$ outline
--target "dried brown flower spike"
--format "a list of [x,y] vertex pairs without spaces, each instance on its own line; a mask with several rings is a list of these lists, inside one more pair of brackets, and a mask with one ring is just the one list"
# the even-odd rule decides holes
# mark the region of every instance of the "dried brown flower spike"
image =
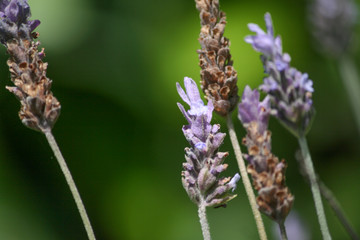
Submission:
[[268,147],[271,143],[271,135],[270,130],[261,135],[258,130],[257,122],[252,122],[247,129],[248,135],[243,140],[244,146],[245,144],[250,152],[246,159],[251,159],[251,163],[249,164],[247,169],[253,180],[254,187],[258,192],[257,203],[260,211],[278,223],[283,223],[291,209],[294,199],[294,198],[286,186],[285,181],[285,176],[286,164],[284,159],[280,161],[277,157],[273,155]]
[[51,129],[56,121],[60,113],[61,106],[58,100],[53,95],[50,89],[52,81],[46,77],[47,64],[42,61],[44,54],[43,50],[38,53],[38,42],[20,39],[21,40],[11,39],[6,44],[10,58],[7,62],[11,75],[11,79],[15,86],[16,87],[6,87],[10,92],[14,93],[21,103],[21,109],[19,113],[19,116],[23,124],[32,129],[44,132]]
[[208,100],[212,100],[216,112],[221,115],[225,116],[232,111],[238,102],[237,73],[233,67],[229,48],[230,44],[229,40],[223,36],[226,23],[226,18],[225,13],[219,10],[219,0],[195,0],[196,6],[200,13],[201,25],[201,30],[199,40],[202,49],[198,50],[201,70],[201,87]]
[[82,201],[78,190],[63,156],[51,131],[60,113],[61,106],[50,90],[52,81],[46,77],[47,64],[42,61],[45,55],[43,48],[41,52],[38,52],[39,42],[32,41],[40,34],[33,32],[40,23],[40,20],[29,20],[31,15],[30,8],[26,0],[0,0],[0,43],[5,46],[10,57],[7,62],[11,76],[11,80],[15,86],[6,88],[11,92],[20,100],[21,106],[19,116],[24,125],[32,129],[43,132],[49,144],[52,149],[71,191],[78,209],[88,236],[89,240],[94,240],[96,239],[92,228],[84,205]]
[[272,154],[271,149],[271,132],[267,130],[270,113],[270,99],[268,95],[262,102],[259,101],[260,97],[259,92],[247,86],[244,91],[241,103],[239,105],[239,112],[238,116],[247,131],[247,135],[243,140],[243,144],[248,148],[248,154],[244,154],[245,159],[249,162],[247,169],[249,174],[252,176],[254,188],[258,191],[257,204],[260,211],[275,221],[282,226],[291,209],[294,199],[293,195],[289,191],[285,183],[285,175],[286,165],[285,160],[280,161],[277,157]]

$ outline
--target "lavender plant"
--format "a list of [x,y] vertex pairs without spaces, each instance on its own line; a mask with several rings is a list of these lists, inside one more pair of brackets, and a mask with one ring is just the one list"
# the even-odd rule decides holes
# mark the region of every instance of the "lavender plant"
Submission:
[[340,75],[348,95],[359,133],[360,133],[360,109],[359,105],[360,101],[360,77],[355,63],[354,62],[354,57],[351,52],[351,47],[355,41],[354,32],[358,19],[358,8],[353,0],[314,0],[308,7],[308,18],[309,20],[311,33],[316,43],[316,49],[325,56],[330,59],[334,60],[338,67]]
[[44,49],[39,52],[38,48],[40,43],[33,40],[39,35],[34,30],[40,24],[40,20],[28,20],[31,17],[30,8],[26,0],[0,0],[0,42],[5,46],[10,57],[7,62],[11,76],[11,80],[15,86],[6,88],[15,95],[20,102],[21,106],[19,113],[20,119],[24,125],[34,130],[42,132],[46,137],[57,159],[72,193],[79,211],[89,238],[94,240],[95,238],[91,225],[79,193],[69,170],[58,146],[52,134],[52,129],[60,113],[61,106],[59,102],[53,95],[51,91],[52,81],[46,76],[47,64],[42,60],[45,56]]
[[181,87],[179,83],[176,84],[179,95],[190,107],[187,112],[183,105],[178,102],[178,107],[188,122],[188,125],[183,126],[182,130],[191,147],[185,148],[185,156],[186,162],[183,163],[182,180],[183,185],[189,197],[198,207],[198,212],[203,235],[205,240],[211,239],[208,221],[206,215],[206,207],[214,207],[225,206],[225,204],[237,196],[229,191],[235,191],[237,181],[241,178],[237,173],[233,178],[229,178],[220,177],[220,174],[227,169],[228,165],[223,163],[228,154],[227,152],[219,152],[219,148],[225,138],[226,134],[219,132],[220,128],[219,124],[211,125],[212,114],[214,109],[211,99],[206,106],[201,99],[197,85],[192,79],[185,77],[184,82],[186,93]]
[[226,22],[226,16],[224,12],[219,9],[219,0],[195,0],[197,9],[200,13],[200,18],[201,28],[199,40],[202,49],[198,50],[201,70],[200,74],[201,78],[201,87],[207,100],[213,102],[215,112],[226,118],[230,137],[232,143],[242,179],[249,201],[254,217],[261,240],[267,239],[263,222],[260,214],[257,208],[255,197],[246,169],[237,137],[235,131],[231,117],[231,113],[238,103],[237,73],[233,66],[229,47],[230,43],[229,39],[224,37],[224,33]]
[[271,147],[271,133],[268,129],[268,123],[271,111],[270,106],[270,97],[266,96],[264,100],[260,103],[260,96],[257,90],[252,91],[250,87],[246,86],[243,94],[241,103],[239,105],[238,117],[247,131],[247,135],[242,141],[248,150],[248,154],[244,154],[245,158],[249,162],[247,169],[252,176],[254,188],[258,191],[257,204],[260,211],[279,224],[282,239],[287,239],[286,229],[284,223],[287,216],[291,209],[294,199],[293,195],[289,191],[285,183],[285,176],[286,164],[285,160],[280,160],[272,154]]
[[308,7],[308,17],[310,24],[311,33],[316,41],[316,49],[324,54],[333,58],[339,58],[348,52],[354,37],[354,31],[357,20],[358,13],[356,3],[352,0],[315,0],[310,3]]
[[265,13],[265,19],[267,32],[263,31],[257,24],[249,24],[248,26],[251,31],[257,34],[245,38],[246,42],[251,44],[255,50],[262,53],[261,58],[264,66],[264,70],[267,75],[264,79],[264,83],[260,87],[261,90],[268,94],[271,102],[271,107],[273,115],[292,133],[297,137],[304,159],[304,165],[310,182],[316,210],[323,238],[326,239],[331,239],[326,220],[318,184],[306,139],[306,134],[310,128],[314,113],[314,109],[312,99],[312,94],[314,90],[312,86],[313,82],[309,79],[307,73],[302,73],[296,69],[290,66],[291,59],[289,54],[282,52],[282,45],[280,36],[275,37],[271,17],[269,13]]

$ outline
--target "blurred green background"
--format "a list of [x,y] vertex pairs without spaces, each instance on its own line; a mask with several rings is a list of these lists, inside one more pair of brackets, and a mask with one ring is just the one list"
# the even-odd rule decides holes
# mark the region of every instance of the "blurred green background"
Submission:
[[[46,49],[49,77],[54,80],[52,90],[62,105],[62,113],[53,131],[80,191],[98,239],[153,240],[196,240],[202,238],[196,207],[189,199],[181,185],[180,176],[184,159],[184,148],[188,145],[180,129],[186,122],[175,104],[181,100],[176,91],[175,82],[183,83],[183,77],[188,76],[199,82],[199,70],[197,57],[199,26],[198,13],[192,0],[75,0],[29,0],[34,18],[43,21],[38,29],[42,46]],[[318,113],[308,138],[316,169],[323,180],[334,192],[355,228],[360,232],[360,190],[359,186],[360,166],[360,139],[342,82],[336,66],[315,51],[311,40],[305,15],[307,1],[267,0],[244,1],[220,0],[221,7],[228,15],[225,36],[230,38],[234,65],[238,72],[238,85],[241,92],[246,84],[256,88],[261,82],[263,75],[259,54],[242,40],[249,33],[246,24],[253,21],[264,27],[263,15],[268,10],[272,15],[277,34],[282,35],[284,51],[290,53],[293,65],[310,75],[315,87],[314,103]],[[43,135],[25,128],[18,118],[19,102],[3,87],[10,85],[6,50],[1,46],[0,56],[0,240],[86,239],[86,234],[74,202],[58,165]],[[297,149],[297,141],[275,121],[271,119],[270,126],[273,133],[273,152],[288,162],[287,183],[295,198],[294,208],[302,219],[313,239],[321,239],[310,190],[299,174],[294,154]],[[213,239],[258,239],[257,233],[244,189],[240,184],[237,190],[238,197],[225,208],[207,210]],[[350,239],[326,203],[325,208],[333,239]],[[227,176],[238,171],[230,143],[227,138],[221,151],[229,151]],[[272,239],[273,222],[264,217],[268,235]],[[233,114],[239,138],[243,137],[245,132]],[[226,133],[226,127],[222,117],[215,116],[213,122],[219,122]],[[357,47],[357,65],[360,69],[360,55]]]

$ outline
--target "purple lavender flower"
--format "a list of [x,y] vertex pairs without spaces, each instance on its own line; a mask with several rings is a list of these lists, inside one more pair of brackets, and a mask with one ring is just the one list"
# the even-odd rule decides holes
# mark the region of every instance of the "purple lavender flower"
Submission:
[[275,37],[271,17],[269,13],[265,13],[265,18],[267,34],[256,24],[249,24],[249,29],[257,34],[245,37],[245,41],[251,44],[255,50],[262,53],[261,59],[263,63],[265,72],[268,76],[264,78],[264,82],[259,88],[270,96],[272,112],[289,130],[297,136],[306,134],[310,127],[314,112],[312,101],[313,83],[308,77],[306,73],[304,74],[289,65],[291,60],[289,54],[282,52],[282,45],[280,36]]
[[0,40],[4,45],[8,41],[14,38],[18,40],[18,38],[31,40],[33,38],[31,34],[40,23],[39,19],[30,21],[29,18],[31,17],[30,8],[26,0],[0,0]]
[[222,163],[228,154],[227,152],[218,152],[218,149],[222,143],[226,134],[219,132],[220,124],[211,125],[212,115],[214,108],[211,100],[206,106],[201,99],[198,88],[195,82],[190,78],[185,77],[184,82],[186,93],[177,82],[177,90],[182,99],[191,107],[186,111],[182,104],[178,103],[178,106],[188,122],[182,129],[185,136],[191,147],[185,149],[185,155],[186,161],[183,165],[182,178],[183,185],[191,200],[199,206],[204,204],[206,207],[215,206],[223,206],[237,195],[230,194],[230,190],[236,189],[236,183],[240,177],[237,173],[233,178],[219,178],[220,173],[226,170],[228,165]]
[[252,91],[250,87],[246,86],[243,94],[241,103],[239,104],[238,115],[239,120],[245,125],[248,125],[249,123],[254,121],[258,123],[259,133],[263,133],[267,130],[270,113],[270,99],[268,95],[262,102],[259,101],[260,97],[259,92],[256,90]]

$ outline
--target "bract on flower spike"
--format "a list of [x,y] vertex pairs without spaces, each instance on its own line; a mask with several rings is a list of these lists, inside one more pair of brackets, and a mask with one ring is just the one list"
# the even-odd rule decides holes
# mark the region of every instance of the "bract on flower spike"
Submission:
[[291,132],[297,136],[306,134],[310,127],[315,112],[312,100],[313,86],[313,82],[308,78],[308,74],[302,73],[296,69],[290,66],[291,59],[289,54],[283,53],[281,39],[279,36],[274,37],[274,31],[270,14],[268,12],[265,17],[267,32],[263,31],[257,24],[248,24],[249,29],[257,35],[246,36],[245,41],[251,44],[255,50],[262,53],[261,57],[264,67],[265,73],[269,75],[264,79],[264,83],[259,88],[268,94],[271,100],[271,109],[274,114]]
[[258,192],[257,203],[260,211],[275,221],[279,224],[283,224],[287,215],[290,211],[294,200],[293,196],[289,191],[285,183],[285,175],[286,165],[285,160],[280,160],[271,153],[271,132],[267,130],[270,113],[270,99],[268,95],[261,103],[258,90],[253,90],[248,86],[246,86],[239,107],[238,116],[244,127],[247,131],[247,135],[243,140],[243,144],[248,148],[248,154],[244,154],[245,158],[249,163],[247,168],[253,179],[253,185]]

